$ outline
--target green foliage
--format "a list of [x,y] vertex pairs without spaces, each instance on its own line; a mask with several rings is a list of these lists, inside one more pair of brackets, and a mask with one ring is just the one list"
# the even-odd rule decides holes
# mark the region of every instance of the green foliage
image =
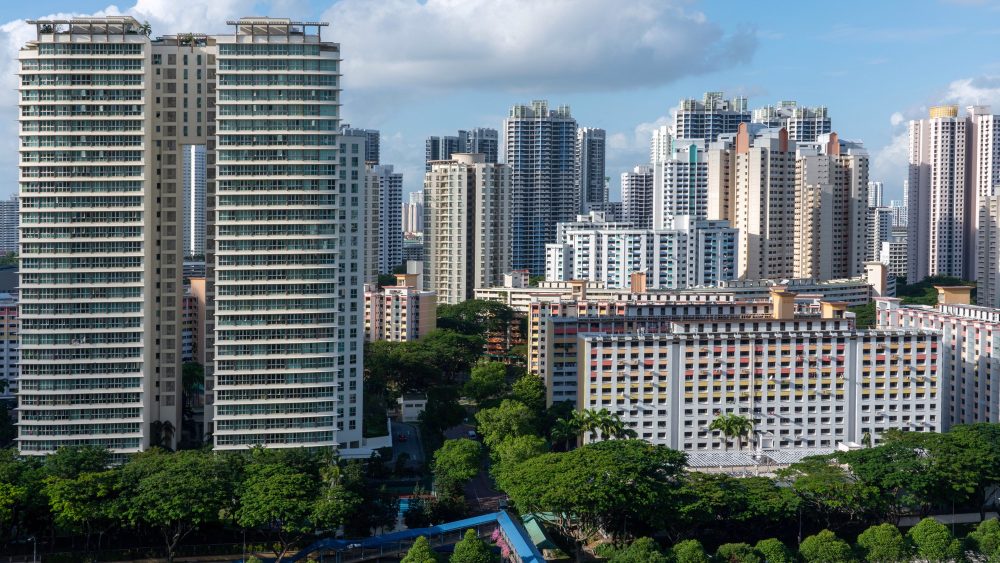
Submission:
[[313,477],[290,466],[263,461],[252,463],[246,468],[246,478],[240,487],[238,508],[235,514],[236,521],[241,527],[273,534],[273,549],[279,561],[292,542],[316,528],[313,518],[314,500],[318,494],[316,481]]
[[970,548],[989,558],[995,557],[1000,554],[1000,523],[995,517],[981,522],[974,531],[970,532],[967,538]]
[[155,449],[134,455],[121,471],[118,492],[125,501],[119,504],[118,514],[127,523],[134,526],[147,526],[160,531],[171,560],[179,542],[202,524],[217,521],[228,497],[218,457],[213,454],[194,450],[170,453]]
[[675,563],[709,563],[709,558],[702,544],[698,540],[690,539],[679,542],[670,549]]
[[481,539],[478,536],[474,530],[470,529],[465,532],[463,538],[455,546],[454,551],[448,563],[494,563],[499,561],[499,558],[493,553],[488,545]]
[[681,452],[635,440],[616,440],[591,444],[569,452],[544,454],[527,460],[510,469],[504,481],[500,483],[520,512],[552,512],[572,515],[576,527],[585,531],[602,529],[616,539],[627,531],[634,534],[641,532],[642,523],[653,523],[672,516],[678,480],[682,474],[686,456]]
[[857,537],[857,545],[864,561],[875,563],[893,563],[910,561],[909,549],[905,539],[895,525],[885,523],[869,527]]
[[848,310],[856,315],[855,324],[856,328],[861,329],[872,328],[876,323],[877,317],[875,301],[872,301],[864,305],[851,307]]
[[507,384],[507,366],[500,362],[481,362],[472,368],[470,378],[463,387],[463,395],[479,403],[501,395],[505,391]]
[[743,439],[749,435],[752,429],[752,423],[747,417],[732,413],[724,413],[715,418],[709,425],[709,430],[718,431],[723,435],[725,439],[723,443],[724,449],[728,449],[728,441],[734,438],[737,442],[737,449],[742,450]]
[[422,426],[428,433],[440,437],[446,429],[453,427],[462,422],[466,415],[466,411],[459,402],[459,393],[457,387],[441,385],[430,389],[426,392],[427,402],[425,409],[418,417]]
[[18,266],[19,262],[19,257],[17,253],[13,252],[8,252],[1,256],[0,257],[0,267],[5,266]]
[[75,477],[66,478],[53,476],[47,477],[43,489],[56,525],[65,530],[87,534],[88,540],[95,527],[101,529],[109,527],[114,521],[116,517],[115,507],[117,500],[115,489],[119,475],[114,471],[102,471],[82,473]]
[[[938,293],[934,286],[976,285],[975,283],[948,276],[932,276],[914,284],[907,284],[905,278],[897,278],[896,296],[902,299],[902,304],[927,305],[936,305],[938,300]],[[973,289],[972,302],[975,303],[975,291]]]
[[805,509],[816,514],[829,523],[839,518],[854,520],[871,511],[876,504],[879,492],[877,487],[858,481],[842,466],[831,461],[831,456],[814,456],[805,458],[799,462],[777,472],[777,477],[780,482],[789,483]]
[[67,447],[59,447],[53,454],[46,457],[44,463],[45,473],[49,476],[67,479],[71,479],[87,472],[98,472],[107,469],[111,459],[110,453],[107,449],[94,446],[75,446]]
[[[16,401],[0,400],[0,449],[8,448],[13,445],[17,437],[16,418],[13,411],[16,406]],[[0,384],[0,388],[2,388],[3,384]]]
[[755,546],[755,550],[764,558],[767,563],[795,563],[796,559],[795,554],[784,545],[780,540],[773,538],[759,540]]
[[437,312],[439,328],[451,330],[466,335],[483,335],[489,332],[496,332],[505,331],[510,322],[514,317],[514,310],[503,303],[474,299],[470,299],[454,305],[439,305]]
[[438,554],[433,551],[426,537],[420,535],[408,551],[406,555],[401,561],[401,563],[441,563],[441,559],[439,558]]
[[951,533],[947,526],[928,516],[908,531],[907,536],[915,547],[918,556],[930,562],[942,562],[958,559],[961,555],[961,544]]
[[567,422],[569,428],[573,428],[579,434],[584,435],[597,432],[602,440],[635,438],[636,434],[631,428],[627,426],[617,413],[612,413],[605,408],[598,410],[574,410]]
[[661,550],[659,545],[652,539],[648,537],[643,537],[636,540],[624,549],[619,550],[610,557],[610,563],[668,563],[669,559]]
[[548,446],[544,439],[534,435],[523,435],[521,436],[508,436],[499,444],[491,450],[493,462],[491,472],[497,482],[505,481],[508,473],[518,464],[526,460],[546,453]]
[[823,530],[818,533],[804,539],[799,548],[800,557],[807,563],[842,563],[854,560],[852,550],[846,542],[840,539],[832,532],[828,530]]
[[763,560],[753,547],[746,543],[727,543],[719,546],[716,552],[715,561],[722,563],[764,563]]
[[522,403],[526,406],[534,413],[541,415],[544,413],[546,405],[546,389],[542,378],[532,373],[525,373],[513,383],[511,391],[511,398]]
[[675,517],[686,527],[699,527],[710,526],[721,520],[736,526],[751,526],[758,528],[769,526],[778,529],[785,522],[795,517],[799,503],[797,496],[787,487],[779,487],[770,479],[758,477],[736,478],[721,474],[710,474],[693,472],[682,482],[679,492],[682,502]]
[[520,402],[511,400],[504,400],[497,407],[480,410],[476,415],[477,429],[485,444],[491,448],[495,447],[505,438],[511,436],[519,436],[534,433],[534,415],[529,408]]
[[468,439],[445,440],[441,448],[434,453],[433,469],[436,485],[440,491],[446,491],[451,494],[459,494],[466,483],[477,475],[481,467],[482,447],[479,442]]

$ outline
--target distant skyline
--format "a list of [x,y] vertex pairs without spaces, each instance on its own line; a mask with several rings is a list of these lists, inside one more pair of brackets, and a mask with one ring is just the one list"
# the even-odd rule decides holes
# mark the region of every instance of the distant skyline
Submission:
[[925,116],[927,107],[938,103],[989,104],[1000,114],[1000,58],[986,46],[1000,44],[1000,2],[969,0],[902,2],[844,2],[836,4],[766,2],[750,3],[642,0],[627,1],[499,0],[271,0],[190,0],[183,4],[162,0],[128,2],[39,0],[31,3],[2,3],[0,11],[0,38],[7,51],[1,62],[0,117],[7,133],[0,165],[9,170],[1,198],[17,191],[16,51],[34,32],[23,20],[52,16],[126,14],[151,22],[154,36],[192,31],[225,32],[226,20],[253,14],[332,23],[323,36],[341,43],[343,55],[343,120],[355,126],[382,130],[382,161],[403,172],[406,193],[422,188],[425,137],[479,126],[500,129],[510,105],[548,98],[552,106],[568,104],[579,124],[607,130],[607,174],[611,179],[611,199],[619,200],[619,174],[649,160],[648,141],[653,128],[669,122],[678,100],[714,90],[749,96],[751,109],[789,99],[804,105],[826,105],[839,136],[863,141],[872,157],[871,179],[885,182],[885,200],[900,199],[906,163],[906,120]]

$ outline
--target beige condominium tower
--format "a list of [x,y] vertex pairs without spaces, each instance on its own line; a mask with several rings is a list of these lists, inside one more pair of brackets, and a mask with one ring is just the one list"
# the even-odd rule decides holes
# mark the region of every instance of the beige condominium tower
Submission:
[[129,16],[32,21],[37,35],[20,50],[20,183],[23,248],[21,268],[23,356],[19,402],[19,448],[25,454],[46,454],[63,445],[90,444],[109,447],[118,456],[161,444],[175,448],[181,421],[181,319],[183,238],[183,151],[193,145],[205,146],[207,302],[206,428],[216,448],[299,447],[361,448],[361,212],[364,169],[348,165],[338,152],[340,50],[337,44],[321,40],[324,24],[269,18],[231,20],[232,32],[216,36],[188,33],[151,38],[150,30]]

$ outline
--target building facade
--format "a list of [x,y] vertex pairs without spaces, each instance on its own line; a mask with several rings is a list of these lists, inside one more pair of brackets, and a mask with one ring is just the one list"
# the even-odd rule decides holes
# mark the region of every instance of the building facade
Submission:
[[19,336],[20,324],[17,299],[12,294],[0,294],[0,399],[12,399],[16,397],[19,389]]
[[15,194],[8,199],[0,201],[0,253],[15,253],[19,252],[19,227],[20,223],[19,200],[18,196]]
[[545,244],[555,242],[556,223],[573,221],[580,206],[576,191],[575,156],[577,124],[566,105],[551,110],[546,101],[535,101],[530,105],[514,105],[504,123],[504,160],[510,168],[512,181],[513,269],[527,269],[535,275],[543,275],[545,268]]
[[363,164],[380,165],[380,131],[375,129],[354,128],[348,124],[344,124],[341,130],[341,134],[346,137],[360,137],[364,139],[363,150]]
[[606,133],[604,129],[585,127],[577,128],[577,134],[574,163],[577,186],[576,190],[580,201],[580,213],[586,214],[593,210],[604,210],[608,202],[608,189],[605,171],[606,139]]
[[184,197],[183,216],[184,240],[184,248],[185,256],[204,256],[205,250],[205,224],[206,202],[206,145],[185,145],[183,149],[182,165]]
[[826,107],[822,106],[814,107],[799,106],[796,101],[781,101],[773,106],[767,106],[753,110],[752,122],[771,128],[785,128],[788,132],[790,140],[797,142],[815,142],[820,135],[832,133],[832,123]]
[[631,172],[624,172],[621,176],[622,203],[623,213],[620,220],[630,223],[640,228],[653,228],[653,196],[654,182],[653,165],[636,165]]
[[747,98],[738,96],[727,100],[722,92],[706,92],[701,101],[694,99],[685,99],[680,101],[678,110],[674,113],[673,139],[701,139],[710,142],[715,141],[719,135],[736,132],[739,124],[751,122],[751,114],[747,107]]
[[421,274],[396,274],[396,285],[379,288],[371,284],[365,284],[364,308],[365,320],[365,339],[370,342],[380,340],[403,342],[418,340],[436,328],[436,292],[422,290]]
[[483,154],[487,163],[497,163],[499,154],[499,135],[496,129],[479,127],[469,130],[459,130],[455,136],[431,136],[425,142],[425,171],[430,171],[431,161],[450,160],[454,153],[478,153]]
[[512,201],[511,170],[507,165],[487,163],[483,154],[456,153],[451,160],[433,162],[431,170],[424,177],[424,288],[436,292],[439,303],[455,304],[472,298],[474,289],[502,283],[504,273],[511,270],[511,205]]
[[403,235],[400,212],[402,201],[403,174],[395,171],[393,165],[378,165],[370,168],[371,173],[378,178],[379,188],[379,210],[378,249],[379,273],[391,273],[394,269],[402,264],[402,239]]
[[674,227],[674,218],[682,216],[690,217],[695,220],[703,220],[707,217],[708,197],[708,166],[704,149],[704,143],[699,141],[692,142],[682,139],[677,139],[674,150],[669,158],[653,165],[653,227],[657,229],[670,229]]

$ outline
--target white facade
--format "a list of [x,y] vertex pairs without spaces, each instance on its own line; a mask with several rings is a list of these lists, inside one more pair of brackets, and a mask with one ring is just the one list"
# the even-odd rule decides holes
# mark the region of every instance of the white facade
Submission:
[[184,176],[183,186],[184,190],[183,224],[184,228],[184,251],[186,256],[204,256],[205,250],[206,177],[206,145],[185,145],[183,149],[183,161],[182,172]]
[[946,275],[965,279],[973,270],[967,260],[967,230],[971,228],[968,215],[969,195],[966,179],[967,156],[966,151],[966,118],[958,118],[956,106],[932,107],[929,119],[911,121],[909,125],[908,224],[909,254],[907,279],[917,281],[931,275]]
[[905,228],[907,226],[908,212],[906,204],[905,196],[903,200],[890,200],[889,204],[889,208],[892,214],[892,227],[901,227]]
[[740,123],[746,123],[751,121],[751,114],[747,109],[747,98],[738,96],[728,100],[724,99],[722,92],[706,92],[702,100],[686,99],[680,101],[679,108],[674,115],[673,135],[675,139],[702,139],[710,142],[716,140],[719,135],[736,132]]
[[721,281],[733,279],[736,260],[735,252],[736,232],[724,221],[697,221],[687,217],[677,217],[674,229],[638,229],[627,223],[606,223],[599,214],[592,214],[591,218],[580,217],[578,222],[559,225],[559,243],[547,245],[546,281],[585,280],[602,283],[607,288],[630,288],[631,275],[636,272],[645,274],[646,287],[653,289],[674,289],[700,285],[715,285]]
[[638,165],[630,172],[624,172],[621,176],[622,203],[623,213],[621,220],[643,228],[651,228],[653,221],[653,196],[654,182],[653,165]]
[[784,127],[788,132],[790,140],[797,142],[814,142],[821,135],[830,133],[832,131],[830,118],[826,106],[812,107],[798,106],[796,101],[780,101],[777,105],[758,108],[753,111],[752,122],[761,124],[766,127],[777,128]]
[[587,213],[593,210],[604,210],[608,202],[608,187],[605,172],[606,144],[606,133],[604,129],[585,127],[577,128],[577,136],[574,162],[577,185],[576,191],[580,200],[580,213]]
[[[870,247],[867,261],[880,261],[883,244],[893,238],[893,209],[886,207],[869,207],[867,218],[867,237]],[[905,275],[905,273],[898,275]]]
[[656,163],[664,161],[670,158],[673,151],[672,136],[670,127],[666,125],[662,125],[653,131],[650,144],[650,163],[655,165]]
[[678,138],[675,142],[675,149],[670,158],[653,165],[653,229],[669,229],[674,227],[674,217],[687,216],[697,220],[706,219],[708,204],[708,165],[705,154],[703,141],[690,141]]
[[431,171],[425,175],[424,190],[425,227],[424,238],[424,288],[436,292],[439,304],[455,304],[472,298],[474,288],[502,284],[504,274],[511,271],[511,171],[506,165],[486,163],[483,154],[455,153],[450,160],[432,162]]
[[877,207],[883,207],[883,182],[875,181],[868,181],[868,207],[876,208]]
[[907,240],[905,236],[892,236],[889,240],[882,242],[878,261],[884,264],[888,267],[889,274],[899,277],[905,277],[907,273],[907,261],[908,257],[907,248]]

